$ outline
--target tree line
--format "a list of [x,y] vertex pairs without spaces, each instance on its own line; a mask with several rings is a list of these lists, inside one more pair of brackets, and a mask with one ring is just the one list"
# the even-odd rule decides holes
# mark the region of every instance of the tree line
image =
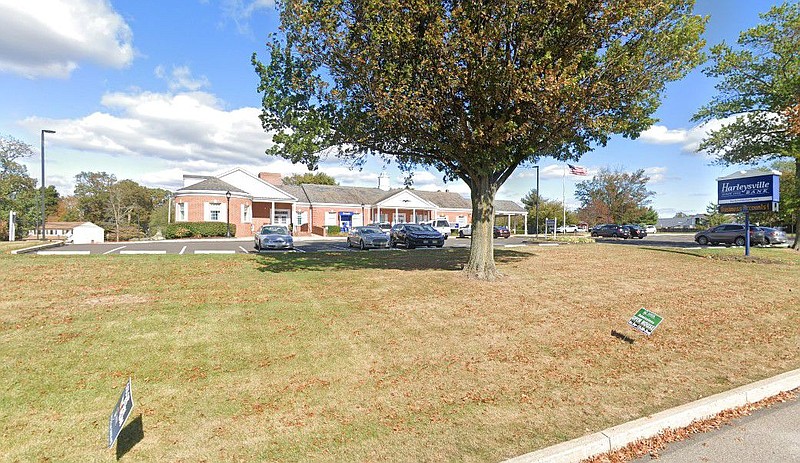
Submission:
[[[102,227],[118,241],[151,235],[167,224],[170,192],[163,189],[145,187],[130,179],[118,180],[115,175],[104,172],[82,172],[75,176],[75,188],[72,195],[61,196],[53,185],[45,187],[45,209],[47,222],[59,221],[70,222],[91,222]],[[8,239],[9,211],[16,211],[16,237],[21,238],[32,230],[39,230],[41,226],[41,194],[37,180],[30,176],[26,167],[18,161],[34,154],[33,147],[10,136],[0,136],[0,229],[1,239]]]

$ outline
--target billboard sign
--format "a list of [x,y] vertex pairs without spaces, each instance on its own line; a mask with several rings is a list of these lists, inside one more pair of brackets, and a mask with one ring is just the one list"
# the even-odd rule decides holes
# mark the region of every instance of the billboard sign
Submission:
[[129,416],[134,405],[132,395],[131,379],[129,379],[120,397],[109,418],[109,427],[108,446],[111,448],[119,435],[125,422]]
[[780,172],[776,171],[752,170],[748,171],[740,171],[717,179],[718,185],[718,203],[720,212],[727,213],[740,212],[745,205],[751,211],[762,211],[775,210],[779,199],[779,184]]

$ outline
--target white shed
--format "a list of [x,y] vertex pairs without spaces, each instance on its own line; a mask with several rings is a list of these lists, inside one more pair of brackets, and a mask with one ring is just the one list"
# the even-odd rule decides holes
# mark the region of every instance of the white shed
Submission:
[[104,229],[90,222],[85,222],[72,228],[71,234],[68,236],[68,240],[75,244],[79,244],[104,243]]

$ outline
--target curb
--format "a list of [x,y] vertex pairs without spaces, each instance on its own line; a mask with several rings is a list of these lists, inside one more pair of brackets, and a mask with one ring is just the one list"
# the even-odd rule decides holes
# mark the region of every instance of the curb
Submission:
[[601,431],[516,457],[505,461],[505,463],[576,463],[596,455],[617,450],[632,442],[656,436],[664,430],[682,428],[696,421],[711,417],[722,411],[756,402],[775,395],[800,387],[800,368],[763,380],[728,391],[717,394],[680,406]]
[[17,255],[18,254],[23,254],[51,248],[64,246],[66,244],[62,241],[56,241],[48,243],[34,246],[15,250],[11,251],[11,254]]

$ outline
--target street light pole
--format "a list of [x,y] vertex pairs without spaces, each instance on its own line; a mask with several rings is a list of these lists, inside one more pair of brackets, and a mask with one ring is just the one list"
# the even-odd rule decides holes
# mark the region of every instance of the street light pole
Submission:
[[52,134],[56,132],[52,130],[42,129],[41,132],[41,171],[42,175],[41,194],[41,218],[42,240],[46,239],[45,231],[46,227],[45,193],[45,133],[49,133]]
[[225,195],[227,199],[226,216],[226,238],[230,238],[229,218],[230,216],[230,204],[231,192],[227,191]]
[[535,215],[536,225],[535,232],[537,239],[539,232],[539,203],[540,199],[539,180],[539,165],[531,166],[536,169],[536,187],[535,210]]

